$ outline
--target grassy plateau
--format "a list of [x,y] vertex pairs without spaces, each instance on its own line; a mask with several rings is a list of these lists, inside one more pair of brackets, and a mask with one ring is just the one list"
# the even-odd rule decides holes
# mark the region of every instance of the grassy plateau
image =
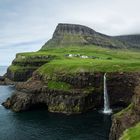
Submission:
[[[35,52],[23,53],[17,54],[17,57],[15,61],[22,63],[26,61],[28,61],[36,60],[39,56],[41,61],[45,61],[46,60],[45,56],[51,57],[51,55],[53,59],[49,60],[49,62],[39,67],[38,71],[40,74],[52,76],[54,74],[59,74],[57,73],[63,74],[67,73],[68,74],[74,74],[78,72],[135,72],[140,71],[140,51],[138,50],[130,50],[124,49],[126,50],[118,49],[114,49],[104,48],[97,46],[92,45],[89,45],[85,46],[77,46],[61,47],[49,48]],[[77,56],[69,57],[70,54],[75,55],[79,55]],[[88,56],[88,58],[80,58],[83,56]]]
[[[140,70],[140,50],[117,49],[113,49],[105,48],[93,45],[73,46],[75,45],[71,46],[55,47],[50,47],[40,50],[36,52],[22,53],[17,54],[16,58],[13,62],[11,66],[8,68],[14,73],[19,72],[23,73],[26,69],[35,69],[38,74],[43,76],[44,77],[49,79],[48,82],[48,88],[51,89],[55,89],[59,90],[68,91],[72,90],[73,87],[67,83],[62,82],[58,82],[57,75],[74,75],[81,72],[139,72]],[[120,140],[139,140],[140,138],[140,123],[133,128],[131,128],[125,131],[124,134]],[[127,111],[132,110],[130,109],[134,106],[130,105],[129,107],[117,114],[116,114],[118,117],[122,115]],[[90,93],[90,90],[95,90],[90,87],[84,90],[85,92]]]

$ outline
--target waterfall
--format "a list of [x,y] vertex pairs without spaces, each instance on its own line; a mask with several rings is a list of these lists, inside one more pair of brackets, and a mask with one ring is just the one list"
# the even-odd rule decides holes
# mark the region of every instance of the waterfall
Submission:
[[104,75],[104,108],[103,113],[107,114],[111,114],[112,113],[112,109],[110,109],[109,97],[108,96],[107,87],[106,76],[106,72]]

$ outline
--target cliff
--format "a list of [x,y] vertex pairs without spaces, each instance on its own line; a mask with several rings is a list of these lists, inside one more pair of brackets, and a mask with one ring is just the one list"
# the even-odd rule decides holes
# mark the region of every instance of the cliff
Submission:
[[[97,32],[87,27],[81,25],[65,24],[58,24],[52,38],[42,47],[42,49],[36,52],[22,53],[17,54],[10,67],[9,67],[5,76],[0,78],[0,84],[7,84],[11,83],[16,85],[16,92],[3,103],[6,108],[11,109],[16,112],[30,110],[36,107],[40,107],[45,106],[48,111],[53,112],[65,113],[67,114],[80,113],[103,106],[103,74],[107,72],[107,81],[108,91],[110,98],[111,107],[115,106],[128,107],[117,115],[112,116],[113,122],[110,135],[110,140],[117,140],[122,134],[125,129],[136,124],[139,120],[139,94],[140,60],[139,50],[130,50],[127,48],[137,48],[138,43],[129,42],[127,38],[115,37],[108,36]],[[130,122],[127,122],[129,118]]]
[[130,46],[133,46],[133,48],[140,48],[140,35],[138,34],[134,35],[129,35],[117,36],[114,38],[121,40],[119,41],[128,42],[126,43]]
[[116,37],[114,36],[110,36],[97,32],[94,30],[88,27],[82,25],[72,24],[64,24],[60,23],[56,28],[54,33],[52,39],[51,39],[41,48],[44,50],[49,47],[66,47],[74,45],[83,45],[96,45],[104,47],[113,48],[122,48],[120,49],[127,48],[140,48],[140,43],[135,41],[131,42],[133,41],[130,42],[130,40],[134,40],[134,37],[130,35],[128,40],[125,36],[120,36]]
[[[35,71],[32,78],[26,82],[17,84],[16,87],[16,92],[9,98],[2,104],[7,108],[9,108],[16,112],[24,111],[27,110],[31,109],[35,106],[44,105],[48,111],[52,112],[67,113],[65,114],[81,113],[98,107],[103,106],[103,73],[78,73],[74,76],[65,75],[65,76],[58,75],[54,81],[53,77],[52,79],[43,79],[45,78]],[[136,78],[138,74],[136,73],[111,73],[107,75],[108,81],[107,80],[108,85],[108,89],[111,101],[110,99],[111,106],[126,106],[130,104],[131,103],[131,99],[134,94],[134,90],[136,85]]]
[[23,81],[27,81],[27,79],[29,79],[32,75],[32,73],[44,64],[48,63],[54,56],[52,54],[52,56],[44,54],[40,54],[36,55],[36,53],[32,54],[28,53],[26,55],[22,54],[17,54],[15,59],[13,61],[11,66],[9,67],[8,67],[6,75],[7,78],[13,81],[17,81],[18,82]]
[[[110,135],[110,140],[118,140],[123,134],[124,130],[125,130],[135,125],[140,122],[140,107],[139,109],[140,105],[140,74],[137,78],[137,83],[136,85],[138,86],[135,86],[134,95],[132,99],[131,104],[125,109],[118,113],[113,116],[112,121],[112,125]],[[140,139],[138,138],[136,138],[136,140]],[[132,137],[131,135],[130,138]]]

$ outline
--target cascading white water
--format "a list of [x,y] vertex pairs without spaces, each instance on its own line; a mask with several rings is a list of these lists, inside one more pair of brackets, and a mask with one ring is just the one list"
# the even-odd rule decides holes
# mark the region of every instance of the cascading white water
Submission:
[[111,114],[112,113],[112,109],[110,109],[109,97],[108,96],[107,87],[106,76],[106,72],[104,75],[104,108],[103,113],[107,114]]

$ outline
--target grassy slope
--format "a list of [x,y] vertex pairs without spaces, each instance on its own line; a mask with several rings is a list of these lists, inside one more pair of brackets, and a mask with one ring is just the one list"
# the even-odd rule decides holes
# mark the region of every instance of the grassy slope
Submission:
[[[49,63],[41,67],[39,70],[40,73],[47,74],[51,76],[54,73],[67,73],[86,72],[92,72],[96,71],[105,72],[126,71],[139,71],[140,69],[140,52],[136,52],[127,50],[113,50],[105,48],[103,48],[95,46],[88,46],[84,47],[71,47],[59,48],[49,49],[45,52],[48,54],[56,55],[58,57]],[[70,58],[63,56],[66,54],[78,54],[90,56],[95,56],[100,58],[98,59],[85,59],[73,57],[74,58]],[[111,58],[111,60],[108,60],[108,58]]]
[[131,104],[129,106],[119,112],[115,114],[115,117],[119,118],[120,117],[121,117],[125,114],[132,111],[132,110],[134,106],[131,102]]
[[135,126],[130,128],[125,131],[124,132],[123,136],[119,139],[122,140],[140,140],[140,123],[139,123]]
[[70,85],[67,83],[62,82],[58,81],[49,81],[48,84],[48,88],[51,89],[60,90],[65,91],[69,91],[71,89],[71,85]]
[[[48,63],[44,65],[38,69],[39,73],[48,75],[52,76],[55,73],[73,73],[71,74],[78,72],[93,72],[97,71],[104,72],[133,71],[140,71],[140,51],[120,50],[110,49],[104,48],[97,46],[92,46],[83,46],[78,47],[78,46],[50,48],[36,52],[17,54],[20,55],[27,57],[25,58],[32,56],[42,56],[51,55],[56,57]],[[65,57],[66,54],[79,54],[89,56],[95,56],[100,58],[98,59],[90,59],[92,58],[85,59],[77,57],[69,58],[70,57]],[[109,59],[107,58],[111,58],[111,60]]]
[[13,72],[16,73],[21,73],[25,71],[31,70],[35,70],[36,69],[42,65],[48,62],[53,59],[54,56],[50,55],[52,56],[46,55],[45,51],[43,54],[43,52],[39,53],[41,52],[30,52],[28,53],[19,53],[16,55],[16,59],[13,60],[15,61],[13,61],[11,66],[8,69]]

